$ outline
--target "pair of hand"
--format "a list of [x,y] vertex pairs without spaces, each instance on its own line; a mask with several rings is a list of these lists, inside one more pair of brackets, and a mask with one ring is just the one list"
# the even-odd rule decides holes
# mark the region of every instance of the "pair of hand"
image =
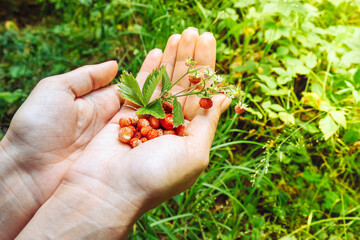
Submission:
[[[115,61],[105,63],[82,67],[66,74],[50,77],[40,81],[28,98],[15,115],[8,131],[0,144],[0,213],[0,239],[13,238],[22,230],[18,238],[29,236],[68,237],[92,237],[101,238],[124,237],[131,226],[143,213],[191,186],[208,163],[210,149],[220,114],[230,105],[230,100],[221,95],[213,98],[214,106],[208,110],[199,109],[197,96],[192,96],[181,99],[187,126],[184,137],[172,136],[163,136],[147,142],[133,149],[117,140],[119,128],[118,122],[121,117],[135,116],[135,112],[120,96],[116,85],[104,87],[115,78],[118,68]],[[196,29],[188,28],[180,35],[172,35],[169,39],[164,52],[158,49],[152,50],[147,56],[136,78],[141,86],[153,69],[165,65],[168,74],[174,81],[186,72],[185,60],[191,56],[197,63],[197,67],[208,66],[215,68],[216,52],[216,42],[211,33],[198,34]],[[180,89],[188,87],[190,83],[186,77],[176,86]]]

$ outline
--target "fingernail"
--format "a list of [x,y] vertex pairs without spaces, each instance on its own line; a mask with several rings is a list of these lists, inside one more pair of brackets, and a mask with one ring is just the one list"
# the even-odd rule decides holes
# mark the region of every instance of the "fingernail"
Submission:
[[150,51],[151,52],[161,52],[162,54],[162,50],[158,48],[155,48]]
[[198,32],[198,29],[194,27],[188,27],[188,29],[190,29],[194,30]]
[[214,36],[213,33],[209,32],[204,32],[203,34],[205,35]]

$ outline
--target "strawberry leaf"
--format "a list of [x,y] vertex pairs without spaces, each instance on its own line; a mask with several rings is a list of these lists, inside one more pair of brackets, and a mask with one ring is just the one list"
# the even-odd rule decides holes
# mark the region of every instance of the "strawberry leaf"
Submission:
[[164,73],[162,79],[162,94],[164,94],[168,92],[171,88],[172,84],[170,79],[167,73],[167,71],[164,71]]
[[140,88],[137,82],[131,73],[127,73],[129,72],[123,71],[119,85],[120,91],[122,97],[141,106],[144,106],[144,100],[140,90]]
[[149,104],[145,107],[143,107],[137,110],[137,114],[143,115],[144,114],[149,114],[157,118],[165,118],[165,113],[163,109],[161,104],[160,99],[157,99]]
[[181,105],[178,101],[176,97],[175,97],[173,101],[173,107],[174,105],[173,114],[174,118],[172,119],[174,120],[173,123],[174,127],[176,127],[184,123],[183,113],[182,112],[182,107]]
[[143,96],[145,103],[145,105],[147,105],[153,93],[163,74],[166,71],[165,66],[164,66],[159,69],[154,69],[152,73],[148,76],[143,86],[142,91]]

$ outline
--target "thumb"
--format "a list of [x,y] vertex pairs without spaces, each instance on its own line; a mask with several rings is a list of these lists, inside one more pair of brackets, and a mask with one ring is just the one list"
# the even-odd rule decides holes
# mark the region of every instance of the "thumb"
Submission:
[[74,99],[82,96],[86,94],[104,86],[113,80],[118,70],[118,66],[115,60],[93,65],[87,65],[76,69],[72,71],[67,73],[46,78],[39,82],[39,87],[48,89],[69,91],[68,92],[73,95]]

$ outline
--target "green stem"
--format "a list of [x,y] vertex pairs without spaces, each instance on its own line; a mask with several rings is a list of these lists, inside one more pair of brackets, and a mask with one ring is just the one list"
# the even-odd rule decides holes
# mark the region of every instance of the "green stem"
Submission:
[[181,76],[178,80],[171,85],[170,89],[171,89],[183,78],[189,73],[189,71],[190,67],[185,74]]

